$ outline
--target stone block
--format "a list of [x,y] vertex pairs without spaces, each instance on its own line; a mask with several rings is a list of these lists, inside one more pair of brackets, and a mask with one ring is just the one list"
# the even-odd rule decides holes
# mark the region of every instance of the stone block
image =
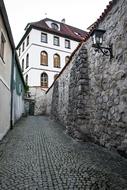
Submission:
[[122,113],[122,121],[127,124],[127,113]]

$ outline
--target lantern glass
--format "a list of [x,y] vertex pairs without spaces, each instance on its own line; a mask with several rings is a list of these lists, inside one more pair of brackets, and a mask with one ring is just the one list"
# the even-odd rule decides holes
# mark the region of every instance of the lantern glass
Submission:
[[105,30],[96,29],[98,30],[94,30],[92,34],[93,42],[93,44],[99,46],[97,45],[102,45],[103,41],[103,35],[105,32]]
[[96,36],[95,41],[96,39],[96,44],[101,45],[102,43],[101,44],[102,38],[100,36]]

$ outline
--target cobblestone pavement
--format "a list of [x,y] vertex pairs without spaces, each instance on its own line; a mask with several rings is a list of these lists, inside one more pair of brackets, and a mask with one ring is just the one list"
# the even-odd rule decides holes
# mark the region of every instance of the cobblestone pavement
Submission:
[[34,117],[30,117],[24,118],[18,122],[15,128],[11,131],[7,135],[0,144],[0,190],[127,190],[127,160],[123,158],[118,155],[98,146],[91,143],[80,143],[75,141],[70,137],[64,133],[64,128],[58,124],[51,120],[46,117]]

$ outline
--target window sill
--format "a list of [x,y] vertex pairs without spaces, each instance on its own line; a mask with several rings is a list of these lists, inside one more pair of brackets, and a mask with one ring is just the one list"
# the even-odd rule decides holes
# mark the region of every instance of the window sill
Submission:
[[39,65],[43,66],[47,66],[49,65],[41,64]]
[[49,43],[46,41],[40,41],[43,43]]
[[53,46],[61,46],[59,45],[53,44],[55,45]]
[[49,87],[47,86],[48,87],[42,86],[40,87],[42,88],[46,88],[45,89]]

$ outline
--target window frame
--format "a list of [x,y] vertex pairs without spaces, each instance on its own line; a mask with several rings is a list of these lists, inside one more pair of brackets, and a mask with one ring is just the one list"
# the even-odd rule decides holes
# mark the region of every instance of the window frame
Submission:
[[53,22],[52,24],[51,22],[51,28],[58,31],[59,29],[59,28],[58,24]]
[[71,57],[67,56],[65,58],[65,64],[67,64],[70,58]]
[[24,57],[22,60],[22,72],[24,72]]
[[26,46],[30,45],[29,44],[29,36],[28,34],[26,41]]
[[25,79],[26,85],[28,85],[28,74],[26,74]]
[[[41,73],[40,80],[41,78],[40,83],[41,87],[44,88],[48,88],[48,74],[46,72],[42,72],[44,73]],[[44,75],[46,76],[41,76]]]
[[27,53],[26,58],[26,70],[29,66],[29,53]]
[[71,45],[70,40],[66,39],[65,40],[65,48],[70,49],[71,49]]
[[[48,53],[46,51],[41,51],[41,53],[40,53],[40,65],[43,65],[43,66],[48,66]],[[42,60],[46,60],[43,63]],[[44,55],[44,54],[46,54]],[[43,57],[43,56],[45,56]],[[42,55],[43,54],[43,55]]]
[[4,60],[5,48],[6,39],[5,38],[3,32],[1,32],[1,37],[0,41],[1,39],[0,44],[0,56],[2,59],[3,60]]
[[[48,37],[47,33],[45,33],[41,32],[41,37],[41,42],[46,43],[48,43]],[[45,36],[45,39],[43,38],[42,37],[43,36]]]
[[[56,68],[61,68],[61,64],[60,55],[56,53],[56,54],[53,55],[53,67]],[[56,58],[57,55],[57,60]]]
[[[60,38],[58,36],[54,36],[53,41],[53,45],[58,46],[60,46]],[[56,43],[56,38],[58,41],[57,42],[59,43]]]
[[22,53],[25,49],[25,42],[23,42],[22,47]]

